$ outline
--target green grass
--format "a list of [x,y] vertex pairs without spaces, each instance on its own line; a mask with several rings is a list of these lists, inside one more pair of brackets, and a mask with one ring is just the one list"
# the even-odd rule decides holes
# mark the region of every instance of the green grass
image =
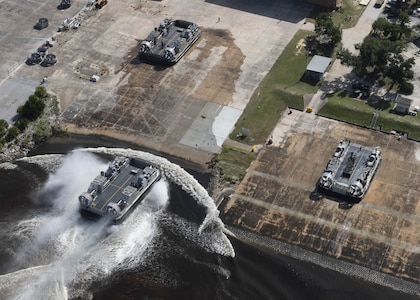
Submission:
[[303,101],[301,96],[288,93],[282,90],[278,89],[266,94],[262,97],[249,102],[241,117],[236,124],[235,130],[231,135],[231,139],[235,139],[237,134],[241,133],[241,128],[249,128],[249,134],[241,141],[247,144],[259,144],[264,143],[278,121],[280,116],[287,106],[303,109]]
[[303,94],[316,93],[319,86],[301,80],[306,68],[307,59],[306,52],[304,45],[304,39],[312,32],[304,31],[298,31],[292,40],[285,49],[252,97],[242,115],[236,124],[235,129],[230,136],[231,139],[235,139],[237,134],[240,133],[242,128],[247,128],[250,130],[248,136],[241,141],[248,144],[259,144],[264,143],[278,121],[279,117],[288,106],[302,110],[303,108]]
[[420,115],[415,116],[407,115],[400,115],[392,113],[388,111],[382,111],[377,121],[376,125],[381,125],[382,129],[381,130],[385,132],[389,132],[392,130],[400,131],[409,133],[409,137],[416,140],[420,141]]
[[[365,10],[365,6],[359,5],[359,1],[356,2],[352,0],[341,0],[341,8],[336,10],[332,12],[333,21],[336,26],[339,25],[343,29],[354,27],[363,11]],[[309,22],[315,23],[315,20],[320,13],[325,12],[331,12],[331,10],[320,6],[314,6],[314,8],[306,19]],[[347,19],[346,16],[352,17]]]
[[350,28],[355,26],[362,13],[363,13],[366,7],[361,5],[359,5],[359,1],[356,2],[352,0],[342,0],[342,4],[341,8],[333,12],[333,21],[335,25],[340,25],[342,29]]
[[[369,127],[375,110],[375,108],[369,105],[364,101],[354,99],[348,96],[347,93],[339,92],[328,97],[328,103],[317,113],[319,115],[347,122],[361,126]],[[392,113],[390,109],[386,109],[381,111],[376,123],[376,127],[381,124],[381,130],[385,132],[389,132],[392,130],[400,131],[409,133],[409,137],[413,139],[420,140],[420,116],[400,115]]]
[[242,180],[245,174],[247,169],[251,163],[255,158],[253,154],[249,152],[235,147],[229,146],[223,146],[222,150],[218,157],[218,165],[224,178],[229,181],[234,182],[237,180]]
[[318,113],[318,115],[324,116],[358,125],[363,126],[369,127],[374,113],[376,109],[369,105],[364,101],[354,99],[348,96],[341,96],[336,93],[329,97],[328,98],[328,102]]
[[301,80],[306,68],[308,62],[310,61],[311,57],[307,57],[307,52],[305,48],[305,40],[307,36],[315,34],[313,32],[301,30],[297,32],[291,41],[286,47],[266,77],[262,82],[258,90],[261,94],[267,91],[269,91],[275,88],[280,88],[292,93],[301,95],[309,93],[315,93],[319,87],[319,84],[315,85]]

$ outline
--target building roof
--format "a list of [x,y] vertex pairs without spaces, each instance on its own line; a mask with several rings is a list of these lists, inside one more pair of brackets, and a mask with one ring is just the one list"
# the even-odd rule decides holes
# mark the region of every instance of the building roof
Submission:
[[318,73],[322,73],[323,74],[329,65],[331,61],[331,58],[322,56],[315,55],[310,62],[307,67],[306,70]]

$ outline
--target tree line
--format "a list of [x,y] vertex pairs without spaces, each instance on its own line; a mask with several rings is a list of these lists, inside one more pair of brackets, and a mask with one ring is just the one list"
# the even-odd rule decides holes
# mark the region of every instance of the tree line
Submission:
[[10,127],[6,120],[0,118],[0,146],[12,141],[21,133],[25,131],[29,124],[37,119],[43,113],[45,106],[45,99],[48,95],[46,89],[42,86],[38,86],[35,90],[34,94],[30,95],[27,101],[22,105],[18,107],[17,112],[18,115],[16,120]]
[[414,78],[414,73],[413,68],[415,61],[413,57],[405,59],[402,54],[411,38],[412,34],[412,29],[408,26],[409,20],[409,15],[405,12],[401,12],[398,17],[398,22],[391,22],[384,18],[378,18],[372,25],[372,31],[357,47],[359,54],[355,55],[347,49],[341,49],[338,54],[342,64],[352,67],[356,73],[363,77],[370,76],[382,79],[388,78],[391,82],[389,89],[390,91],[396,84],[398,87],[398,91],[402,93],[412,94],[414,86],[410,81]]
[[390,83],[389,90],[393,89],[396,84],[400,93],[412,94],[414,87],[411,81],[414,77],[413,67],[415,63],[414,58],[405,58],[402,54],[407,46],[408,42],[412,40],[413,32],[409,25],[410,19],[408,13],[402,10],[399,14],[396,22],[391,22],[384,18],[378,18],[372,25],[371,33],[360,44],[356,45],[359,54],[353,54],[350,50],[343,48],[337,51],[342,38],[342,33],[340,27],[334,24],[332,14],[326,12],[319,14],[315,21],[315,35],[309,36],[306,41],[306,49],[311,56],[316,54],[331,57],[336,53],[342,64],[353,68],[354,72],[363,78],[370,78],[384,85],[388,80]]

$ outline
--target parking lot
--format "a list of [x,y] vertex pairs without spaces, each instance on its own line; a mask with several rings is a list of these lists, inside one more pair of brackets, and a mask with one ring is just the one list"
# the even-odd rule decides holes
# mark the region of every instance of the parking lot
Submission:
[[[84,6],[85,1],[75,1],[70,10],[58,11],[56,1],[20,2],[5,0],[1,4],[11,12],[8,16],[10,21],[27,11],[27,16],[9,36],[13,41],[13,48],[19,48],[20,53],[11,53],[5,49],[6,45],[2,44],[5,61],[11,61],[2,74],[7,74],[0,87],[2,106],[8,110],[2,110],[0,118],[11,119],[19,103],[23,103],[44,76],[48,77],[48,91],[57,95],[62,109],[62,120],[69,131],[109,135],[134,142],[140,145],[195,161],[206,162],[212,154],[217,152],[247,103],[248,99],[297,30],[305,27],[304,20],[310,9],[304,2],[272,1],[234,3],[227,1],[193,1],[182,0],[170,1],[133,1],[111,0],[107,5],[84,20],[78,29],[57,33],[56,29],[64,19]],[[137,58],[138,45],[164,18],[183,19],[197,23],[203,30],[202,37],[181,61],[174,67],[163,69],[139,62]],[[29,53],[47,38],[54,36],[54,46],[50,49],[57,57],[58,63],[46,69],[38,65],[28,66],[22,63]],[[41,17],[49,17],[49,27],[35,32],[32,25]],[[18,35],[28,37],[32,40],[20,47]],[[99,81],[95,83],[88,81],[92,74],[100,75]],[[11,73],[11,65],[17,65]]]

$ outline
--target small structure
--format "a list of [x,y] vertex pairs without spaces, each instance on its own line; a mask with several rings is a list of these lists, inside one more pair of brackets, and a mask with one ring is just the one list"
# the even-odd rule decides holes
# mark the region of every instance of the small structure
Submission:
[[100,78],[98,75],[92,75],[90,79],[91,82],[98,82]]
[[396,99],[394,109],[393,107],[394,112],[404,114],[408,114],[413,101],[414,100],[406,98],[399,95]]
[[321,79],[325,72],[331,62],[331,58],[322,56],[315,55],[310,62],[307,67],[305,72],[305,76],[318,81]]

